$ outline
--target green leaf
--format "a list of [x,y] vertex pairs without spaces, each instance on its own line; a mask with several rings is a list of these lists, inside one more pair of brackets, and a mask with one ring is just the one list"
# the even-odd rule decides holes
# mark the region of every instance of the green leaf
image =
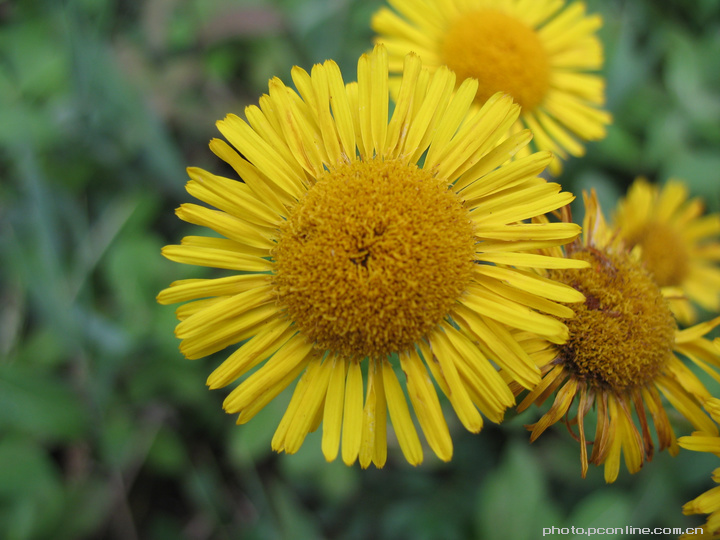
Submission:
[[147,465],[157,472],[168,476],[181,475],[185,469],[188,463],[188,458],[185,446],[176,433],[165,427],[161,427],[155,437],[147,457]]
[[51,379],[38,375],[32,368],[14,364],[9,366],[0,366],[0,409],[3,413],[0,417],[0,429],[14,429],[31,435],[45,441],[63,441],[75,439],[85,432],[89,421],[86,407],[68,385],[57,379]]
[[705,84],[701,61],[704,44],[694,37],[680,30],[675,30],[666,32],[665,41],[667,45],[667,59],[665,73],[665,81],[668,88],[673,92],[682,111],[698,119],[710,117],[717,119],[720,114],[720,105],[717,101],[717,96],[710,93]]
[[58,366],[66,360],[66,352],[63,347],[63,340],[55,328],[46,327],[38,329],[26,337],[16,352],[14,362],[20,365],[32,366],[34,370],[40,370],[43,372],[52,368]]
[[609,160],[633,172],[637,171],[641,163],[642,152],[638,138],[631,133],[623,126],[619,124],[614,124],[608,127],[608,134],[606,138],[596,144],[597,150],[602,159],[607,161]]
[[0,469],[0,501],[9,503],[0,512],[0,530],[5,530],[4,538],[15,540],[47,537],[61,515],[63,492],[59,476],[45,452],[40,446],[18,437],[10,437],[0,442],[0,463],[4,464]]
[[[633,506],[629,496],[615,489],[608,489],[601,492],[591,495],[580,502],[566,521],[565,527],[579,527],[587,529],[591,527],[596,528],[610,528],[624,530],[627,525],[631,525],[630,520],[630,510]],[[612,532],[603,536],[606,540],[625,538],[624,532]],[[587,533],[571,536],[572,540],[587,540]]]
[[608,220],[611,219],[620,194],[616,184],[609,177],[602,173],[595,170],[585,170],[576,180],[573,185],[574,193],[578,196],[572,204],[573,220],[577,223],[582,223],[585,214],[585,210],[582,195],[583,192],[589,192],[594,189],[596,193],[603,212]]
[[57,46],[61,38],[48,20],[35,19],[26,21],[23,25],[5,26],[0,36],[0,43],[5,61],[10,63],[19,91],[27,98],[42,98],[55,94],[62,88],[67,87],[67,74],[69,70],[69,57],[65,48]]
[[[271,443],[272,438],[284,411],[284,407],[287,403],[287,392],[278,397],[257,413],[255,417],[245,424],[232,427],[229,431],[228,451],[231,461],[238,467],[252,466],[272,454]],[[227,420],[232,419],[228,415]]]
[[303,507],[300,499],[296,497],[292,490],[278,483],[271,485],[269,491],[278,522],[278,527],[283,533],[282,538],[292,538],[306,540],[320,539],[321,535],[318,528],[317,520],[314,520],[312,515]]
[[109,412],[103,420],[100,445],[101,457],[104,463],[116,469],[121,470],[128,466],[135,458],[140,437],[138,433],[137,424],[131,416],[131,411],[117,407]]
[[161,273],[164,262],[160,255],[162,244],[156,236],[146,235],[121,236],[108,254],[108,277],[116,294],[115,298],[120,304],[125,320],[126,328],[132,329],[137,333],[143,333],[143,329],[147,330],[149,321],[155,309],[159,309],[154,299],[159,290],[159,282],[158,277]]
[[339,457],[331,463],[326,463],[319,471],[319,485],[326,500],[329,503],[340,500],[347,500],[353,493],[357,493],[361,487],[361,475],[363,474],[357,465],[350,467],[346,466]]
[[683,180],[687,183],[692,194],[706,197],[710,201],[717,202],[718,192],[718,185],[720,185],[720,157],[716,150],[686,150],[668,160],[663,167],[661,175],[663,179],[675,178]]
[[19,436],[10,436],[0,442],[0,463],[6,464],[0,470],[0,497],[17,497],[24,496],[53,498],[59,488],[59,477],[42,448],[38,445]]
[[532,452],[525,441],[510,442],[505,448],[504,457],[498,468],[489,475],[479,493],[477,504],[478,512],[477,526],[478,538],[506,538],[516,540],[535,540],[539,535],[543,527],[557,525],[560,521],[559,513],[548,497],[546,481],[542,472],[542,466],[536,459],[537,454]]
[[91,479],[83,483],[69,486],[63,500],[64,506],[63,514],[57,530],[53,532],[53,540],[76,540],[80,538],[90,538],[92,532],[97,530],[108,517],[108,513],[113,511],[113,499],[116,495],[113,490],[117,488],[105,478]]
[[646,150],[646,156],[653,165],[660,163],[666,163],[672,160],[686,148],[690,129],[687,115],[679,110],[671,108],[666,111],[662,111],[648,119]]

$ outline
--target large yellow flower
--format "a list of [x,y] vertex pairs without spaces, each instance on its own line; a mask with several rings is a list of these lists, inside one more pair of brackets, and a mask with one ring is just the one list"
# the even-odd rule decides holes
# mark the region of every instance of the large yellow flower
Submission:
[[[674,456],[678,449],[676,439],[661,399],[661,395],[698,430],[718,435],[717,428],[700,406],[710,395],[704,385],[674,353],[681,353],[717,379],[716,369],[720,366],[720,351],[703,336],[720,323],[720,318],[683,330],[678,330],[673,316],[660,288],[642,265],[637,250],[629,251],[619,239],[617,232],[607,226],[594,193],[585,199],[586,215],[583,226],[583,238],[565,247],[564,254],[570,259],[587,261],[591,267],[580,270],[552,270],[546,275],[554,280],[571,285],[584,294],[587,300],[575,308],[575,317],[567,321],[571,336],[564,344],[554,345],[527,334],[522,344],[542,367],[543,381],[517,406],[520,412],[533,403],[541,404],[557,390],[553,405],[535,424],[528,426],[533,441],[551,425],[568,415],[573,403],[577,402],[576,417],[566,421],[569,427],[577,424],[577,438],[580,442],[582,475],[587,474],[588,462],[598,465],[605,464],[605,480],[612,483],[618,475],[621,453],[629,471],[634,474],[654,453],[647,415],[652,419],[661,451],[667,447]],[[592,452],[588,460],[584,422],[594,404],[597,409],[597,420]],[[548,254],[560,255],[561,248],[553,248]],[[632,417],[635,410],[639,429]]]
[[670,180],[661,188],[639,177],[629,189],[626,198],[619,202],[614,220],[618,231],[629,247],[641,246],[643,262],[661,287],[665,288],[673,311],[681,322],[687,324],[697,321],[697,314],[690,301],[694,302],[707,310],[716,312],[720,310],[720,214],[703,215],[704,205],[699,198],[688,200],[688,188],[680,181]]
[[[424,64],[434,70],[443,65],[455,71],[459,83],[469,76],[479,81],[477,102],[482,103],[498,91],[509,93],[522,108],[521,116],[512,128],[513,134],[530,127],[534,134],[534,143],[538,149],[551,151],[560,159],[584,154],[583,142],[604,138],[611,116],[602,109],[605,102],[603,78],[591,72],[601,69],[603,62],[602,46],[595,33],[602,23],[600,15],[586,15],[584,3],[575,1],[566,6],[565,0],[387,0],[396,11],[383,7],[373,16],[372,25],[377,34],[376,41],[385,43],[390,53],[390,72],[401,73],[404,55],[410,50],[419,54]],[[555,158],[550,167],[554,175],[561,171],[561,161]],[[531,152],[527,147],[520,156]]]
[[[698,514],[709,514],[707,521],[703,527],[702,534],[689,534],[681,536],[681,540],[687,540],[691,538],[705,538],[720,539],[720,486],[717,486],[700,495],[683,506],[683,513],[687,515]],[[720,458],[720,437],[715,433],[706,433],[699,431],[690,436],[680,437],[678,441],[679,446],[689,450],[713,453]],[[720,399],[712,398],[705,403],[705,408],[716,422],[720,423]],[[712,479],[716,484],[720,484],[720,468],[713,470]],[[715,345],[720,349],[720,341],[715,339]]]
[[506,138],[507,128],[518,117],[519,109],[508,96],[493,95],[480,110],[469,112],[478,84],[469,80],[455,90],[455,75],[444,67],[430,75],[415,54],[407,57],[398,101],[388,123],[388,57],[383,46],[359,58],[357,83],[345,85],[337,65],[331,61],[313,67],[311,74],[297,67],[291,71],[297,92],[273,78],[259,105],[246,108],[247,122],[231,114],[216,125],[235,149],[221,140],[212,140],[211,150],[235,169],[243,183],[191,167],[187,192],[219,210],[184,203],[176,212],[184,221],[211,228],[225,238],[192,236],[162,250],[166,258],[183,263],[233,270],[228,278],[180,280],[159,294],[160,303],[190,302],[178,308],[180,349],[189,358],[200,358],[235,344],[242,344],[209,376],[208,385],[215,390],[243,377],[223,405],[244,424],[299,376],[292,398],[271,443],[275,451],[296,452],[309,432],[322,425],[322,451],[329,461],[336,457],[341,440],[343,462],[382,467],[386,460],[386,413],[390,416],[402,452],[412,465],[422,462],[423,452],[395,366],[405,371],[407,393],[429,446],[443,461],[452,458],[452,441],[429,370],[468,430],[479,432],[484,416],[497,423],[515,399],[496,369],[502,367],[522,386],[531,387],[539,381],[540,372],[502,324],[535,332],[556,343],[567,337],[567,327],[554,316],[571,316],[572,310],[555,302],[580,301],[583,297],[572,288],[499,264],[546,268],[584,267],[584,262],[521,253],[525,250],[566,243],[580,234],[578,225],[523,223],[529,219],[567,204],[574,196],[538,177],[551,159],[548,151],[509,161],[530,139],[528,131]]

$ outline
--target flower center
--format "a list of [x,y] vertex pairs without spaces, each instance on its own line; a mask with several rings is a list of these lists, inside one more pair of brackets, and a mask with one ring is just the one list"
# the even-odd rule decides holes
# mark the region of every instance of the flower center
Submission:
[[469,213],[455,194],[428,172],[411,165],[390,161],[373,160],[353,163],[324,174],[299,202],[281,228],[279,240],[273,254],[276,263],[274,283],[279,303],[306,336],[320,348],[355,358],[376,357],[406,350],[443,319],[469,283],[473,267],[475,244]]
[[457,74],[458,83],[467,78],[477,78],[479,85],[476,102],[483,103],[496,92],[501,91],[510,94],[523,109],[532,109],[543,100],[549,87],[550,64],[546,51],[536,31],[514,17],[492,9],[485,9],[462,15],[449,26],[442,48],[442,58],[445,64]]
[[658,286],[644,268],[626,254],[613,254],[588,248],[574,253],[571,257],[589,261],[592,267],[581,270],[567,270],[551,271],[551,278],[570,285],[586,295],[585,304],[574,307],[576,314],[573,319],[565,320],[570,332],[570,340],[559,348],[559,360],[578,377],[596,385],[617,390],[641,386],[656,376],[672,355],[677,327],[673,316]]
[[655,280],[661,287],[681,285],[689,273],[689,257],[685,243],[680,235],[672,228],[662,223],[650,223],[632,240],[632,244],[640,244],[642,248],[642,259],[648,270],[652,273]]

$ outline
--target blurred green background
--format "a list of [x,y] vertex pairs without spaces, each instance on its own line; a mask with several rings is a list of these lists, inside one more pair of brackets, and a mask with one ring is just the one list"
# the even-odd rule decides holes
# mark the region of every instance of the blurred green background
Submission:
[[[189,229],[173,215],[174,208],[191,198],[183,192],[188,164],[225,173],[207,147],[216,119],[256,101],[273,75],[289,81],[290,68],[335,58],[352,81],[358,55],[370,47],[369,19],[380,0],[25,0],[0,2],[0,539],[193,540],[218,539],[537,539],[545,527],[691,527],[705,520],[681,515],[681,505],[712,486],[709,473],[720,464],[714,456],[682,451],[676,459],[661,453],[636,476],[623,470],[617,483],[607,486],[598,467],[581,480],[578,445],[561,425],[530,446],[523,425],[537,418],[536,410],[472,436],[448,413],[455,446],[454,461],[444,465],[426,451],[426,463],[413,469],[391,445],[387,467],[365,471],[323,461],[318,433],[310,436],[296,456],[274,455],[269,441],[282,413],[284,396],[243,428],[220,410],[225,391],[208,392],[203,381],[224,356],[188,362],[178,352],[173,308],[156,305],[155,294],[175,279],[211,274],[161,259],[160,246],[178,241]],[[718,0],[588,0],[589,9],[604,13],[608,106],[615,118],[606,140],[589,145],[587,157],[570,161],[559,181],[574,193],[594,186],[608,211],[637,174],[661,181],[672,175],[683,178],[714,212],[720,210],[720,6]],[[677,420],[677,434],[689,434],[690,427]]]

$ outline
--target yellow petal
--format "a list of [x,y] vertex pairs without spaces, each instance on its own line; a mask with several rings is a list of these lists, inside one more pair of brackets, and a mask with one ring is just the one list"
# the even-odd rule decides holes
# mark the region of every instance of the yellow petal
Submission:
[[425,168],[437,169],[440,176],[453,181],[473,165],[493,147],[501,136],[505,135],[507,131],[519,113],[519,106],[513,103],[508,95],[496,94],[488,100],[478,112],[466,119],[457,132],[442,148],[434,142],[427,155]]
[[[212,174],[199,168],[191,167],[186,170],[191,179],[185,187],[189,194],[204,202],[229,214],[240,217],[261,227],[265,230],[274,230],[279,222],[279,216],[284,214],[284,208],[277,198],[263,198],[262,202],[250,187],[250,184],[264,183],[255,167],[242,158],[223,141],[213,138],[210,147],[220,158],[230,162],[247,184]],[[280,214],[276,209],[281,209]]]
[[245,122],[235,115],[230,114],[222,121],[217,121],[217,127],[233,146],[239,150],[256,167],[270,180],[274,183],[275,187],[283,191],[298,200],[304,190],[301,177],[287,163],[282,157]]
[[330,164],[337,165],[343,160],[338,134],[330,110],[330,93],[328,75],[325,65],[315,65],[312,70],[312,85],[317,105],[318,122],[320,128],[321,136]]
[[708,452],[720,455],[720,437],[712,434],[706,434],[701,432],[697,432],[690,436],[686,436],[678,438],[678,443],[682,448],[695,451]]
[[415,466],[421,463],[423,459],[422,447],[408,409],[406,399],[391,365],[383,360],[382,367],[383,383],[385,390],[390,417],[401,449],[406,459],[411,465]]
[[180,219],[189,223],[210,228],[229,239],[249,247],[245,251],[250,254],[254,254],[261,257],[270,257],[269,251],[276,244],[261,233],[256,226],[236,217],[221,211],[214,210],[194,204],[184,203],[176,210],[176,214]]
[[199,312],[222,301],[226,300],[230,296],[219,296],[219,297],[203,299],[194,301],[178,306],[175,311],[178,320],[182,321]]
[[235,424],[241,425],[246,423],[253,419],[257,414],[290,385],[300,374],[304,365],[287,373],[272,387],[255,399],[246,407],[241,410]]
[[440,459],[447,462],[452,458],[453,448],[451,437],[433,384],[422,362],[414,350],[407,354],[400,355],[402,369],[406,373],[408,394],[421,427],[430,446]]
[[403,152],[406,138],[408,135],[408,130],[413,123],[411,116],[415,86],[422,67],[422,63],[419,57],[412,52],[405,57],[401,86],[392,117],[388,126],[386,157],[397,158],[399,154]]
[[243,314],[259,306],[270,302],[274,300],[273,288],[271,284],[266,285],[245,291],[239,294],[230,297],[191,316],[177,325],[175,334],[180,338],[185,338],[216,329],[220,325],[229,320],[237,320],[242,318]]
[[571,318],[575,315],[573,309],[567,306],[553,302],[537,296],[535,294],[526,292],[504,284],[495,280],[481,279],[484,286],[488,289],[512,302],[527,306],[529,308],[561,318]]
[[[212,152],[231,166],[244,181],[244,183],[225,179],[240,185],[257,200],[262,200],[263,204],[275,214],[267,219],[269,225],[276,226],[280,221],[277,216],[287,216],[287,207],[291,205],[294,200],[292,196],[282,191],[274,189],[274,184],[256,167],[240,155],[225,141],[215,138],[210,141],[209,147]],[[249,221],[255,210],[248,205],[249,211],[243,212],[242,207],[233,211],[226,209],[222,200],[226,199],[228,204],[232,204],[236,207],[241,202],[232,200],[240,195],[236,191],[244,191],[240,188],[228,189],[227,184],[220,189],[213,189],[213,200],[208,200],[206,195],[193,193],[190,181],[185,188],[192,195],[220,209],[236,215],[245,216]],[[191,167],[188,171],[192,178]],[[213,187],[205,185],[209,190]]]
[[553,269],[562,268],[588,268],[589,264],[587,261],[534,254],[518,253],[493,253],[491,254],[479,253],[475,259],[487,262],[524,267]]
[[567,327],[557,319],[537,313],[522,305],[509,301],[485,288],[477,285],[468,286],[468,294],[460,299],[460,302],[472,310],[489,318],[494,319],[511,327],[529,331],[545,336],[553,342],[564,342],[568,336]]
[[492,421],[498,423],[502,421],[505,409],[514,404],[513,394],[494,366],[487,359],[470,339],[447,324],[443,324],[442,327],[449,342],[456,353],[454,362],[463,385],[470,396],[472,401],[480,410],[486,416]]
[[475,272],[491,278],[499,280],[506,284],[523,291],[559,302],[572,303],[585,301],[585,296],[580,292],[568,285],[563,284],[535,274],[514,269],[485,265],[476,265]]
[[378,389],[377,387],[379,378],[377,372],[376,361],[372,361],[368,371],[368,384],[363,413],[361,441],[359,453],[359,461],[362,468],[367,468],[371,462],[375,461],[377,467],[382,467],[384,463],[384,458],[379,465],[376,459],[378,443],[379,438],[381,443],[385,438],[384,430],[381,434],[380,429],[386,429],[384,419],[386,412],[386,405],[383,398],[379,399]]
[[459,355],[446,332],[439,330],[432,334],[430,341],[433,352],[438,360],[445,380],[449,389],[448,397],[459,419],[470,432],[477,433],[482,429],[483,421],[481,416],[470,396],[458,372],[456,364]]
[[277,308],[274,303],[267,303],[249,310],[234,319],[227,320],[224,324],[207,326],[205,331],[198,332],[184,339],[180,346],[181,352],[189,359],[199,358],[221,350],[228,346],[250,338],[257,330],[257,326],[272,318],[276,317],[278,313]]
[[535,177],[541,173],[554,158],[551,152],[546,151],[535,153],[525,157],[519,158],[491,172],[462,188],[461,195],[466,201],[475,201],[499,191],[511,188],[524,182],[529,178]]
[[359,362],[355,361],[350,361],[348,365],[348,371],[346,383],[343,424],[342,429],[342,456],[343,462],[347,465],[352,465],[358,457],[360,447],[362,430],[363,392],[363,383],[362,374]]
[[489,356],[510,375],[512,379],[525,388],[531,389],[540,381],[540,373],[533,361],[507,329],[506,327],[476,313],[464,306],[460,305],[456,307],[457,312],[462,321],[462,327],[468,330],[487,347]]
[[[604,476],[606,483],[612,483],[616,480],[619,473],[620,459],[622,448],[622,434],[613,421],[617,416],[617,405],[614,399],[610,397],[608,406],[610,421],[610,428],[605,430],[610,440],[607,455],[604,461]],[[602,462],[596,459],[596,465]]]
[[276,319],[269,322],[251,339],[240,347],[209,375],[206,383],[210,389],[220,388],[228,384],[273,354],[297,332],[297,328],[290,328],[290,322],[286,319]]
[[172,261],[191,265],[250,272],[267,272],[273,270],[273,262],[254,255],[245,254],[237,249],[240,245],[236,243],[228,244],[220,248],[189,245],[170,245],[163,248],[160,254]]
[[720,317],[717,317],[709,321],[704,322],[683,330],[678,330],[675,335],[675,343],[678,344],[688,343],[696,340],[702,337],[711,331],[719,325],[720,325]]
[[[288,427],[284,442],[284,451],[289,454],[295,453],[299,449],[308,433],[312,430],[316,417],[324,402],[332,369],[332,362],[326,359],[316,370],[315,375],[309,378],[297,409]],[[319,364],[319,360],[315,363]]]
[[[431,142],[442,137],[446,130],[445,125],[451,123],[457,127],[462,118],[462,114],[467,111],[472,100],[468,85],[459,89],[454,99],[455,106],[448,108],[455,82],[455,75],[445,67],[441,67],[434,73],[427,89],[419,101],[419,107],[415,113],[409,126],[407,138],[403,156],[408,157],[411,162],[416,162],[421,154],[427,149]],[[428,75],[426,70],[420,73],[419,78]],[[439,140],[438,144],[443,144]]]
[[660,376],[655,378],[655,384],[676,410],[682,414],[697,430],[707,433],[711,433],[716,436],[718,435],[718,428],[696,402],[676,381],[665,376]]
[[235,413],[250,405],[254,400],[259,398],[262,394],[272,388],[290,372],[300,372],[309,361],[313,347],[312,343],[308,343],[303,334],[296,334],[267,361],[263,366],[244,381],[227,396],[222,407],[229,413]]
[[298,381],[293,392],[291,399],[281,420],[274,434],[271,442],[271,446],[274,451],[280,452],[285,450],[285,442],[287,433],[293,421],[296,414],[299,410],[304,396],[312,380],[317,374],[319,370],[321,358],[316,356],[311,359],[307,365],[302,375]]
[[[290,150],[295,161],[300,164],[305,171],[315,178],[324,171],[323,161],[327,162],[320,134],[313,122],[308,121],[298,109],[289,89],[279,79],[275,78],[270,81],[269,88],[270,98],[278,113],[284,140]],[[303,176],[296,172],[295,176],[302,186]]]
[[[286,112],[277,105],[277,96],[272,97],[266,94],[261,97],[260,101],[261,107],[250,105],[245,108],[245,116],[250,127],[280,156],[286,166],[292,169],[294,174],[301,179],[304,175],[303,168],[293,156],[283,134],[282,122],[285,116]],[[269,85],[273,95],[278,91],[272,87],[281,84],[278,79],[274,79]],[[283,88],[284,94],[287,89]]]
[[353,106],[353,114],[356,114],[357,124],[359,127],[361,144],[359,145],[362,159],[365,160],[374,158],[374,148],[372,126],[372,96],[373,92],[372,83],[372,62],[368,54],[363,54],[358,61],[357,76],[357,107]]
[[270,276],[266,274],[244,274],[212,279],[189,279],[176,281],[158,294],[157,300],[160,304],[167,305],[206,297],[231,296],[239,294],[251,289],[262,287],[269,283]]
[[371,361],[368,374],[369,386],[372,385],[375,395],[375,422],[374,445],[373,462],[377,468],[381,468],[385,465],[387,457],[387,404],[384,387],[382,368],[378,360]]
[[340,70],[336,63],[331,61],[326,61],[325,66],[328,77],[329,92],[333,115],[342,147],[342,156],[345,161],[349,162],[354,161],[356,157],[355,134],[355,128],[353,124],[353,117],[347,92],[342,77]]
[[347,360],[335,354],[333,361],[332,372],[330,376],[325,404],[322,439],[322,451],[327,461],[333,461],[337,456],[340,441],[344,406],[344,402],[346,379],[346,368]]
[[526,147],[532,138],[532,133],[528,130],[524,130],[520,132],[512,135],[498,145],[480,158],[477,162],[468,167],[461,175],[455,184],[455,189],[460,190],[466,186],[471,184],[510,160],[522,148]]
[[376,45],[370,57],[372,83],[370,109],[365,113],[370,115],[373,144],[378,155],[384,155],[386,152],[386,142],[388,123],[389,93],[388,86],[388,57],[386,48],[381,45]]
[[531,442],[535,440],[550,426],[554,424],[566,414],[575,397],[577,390],[577,382],[574,378],[570,378],[562,387],[557,394],[554,402],[550,410],[541,417],[540,420],[533,425],[530,438]]
[[639,471],[643,464],[644,458],[644,453],[643,444],[639,433],[632,420],[631,414],[627,407],[626,402],[618,400],[616,423],[616,429],[621,439],[625,463],[628,470],[632,475]]
[[573,201],[575,196],[570,193],[560,191],[561,187],[554,183],[541,182],[528,184],[521,188],[505,190],[496,194],[491,198],[484,198],[475,206],[471,206],[471,219],[479,226],[486,224],[501,224],[514,223],[553,211],[566,205]]

